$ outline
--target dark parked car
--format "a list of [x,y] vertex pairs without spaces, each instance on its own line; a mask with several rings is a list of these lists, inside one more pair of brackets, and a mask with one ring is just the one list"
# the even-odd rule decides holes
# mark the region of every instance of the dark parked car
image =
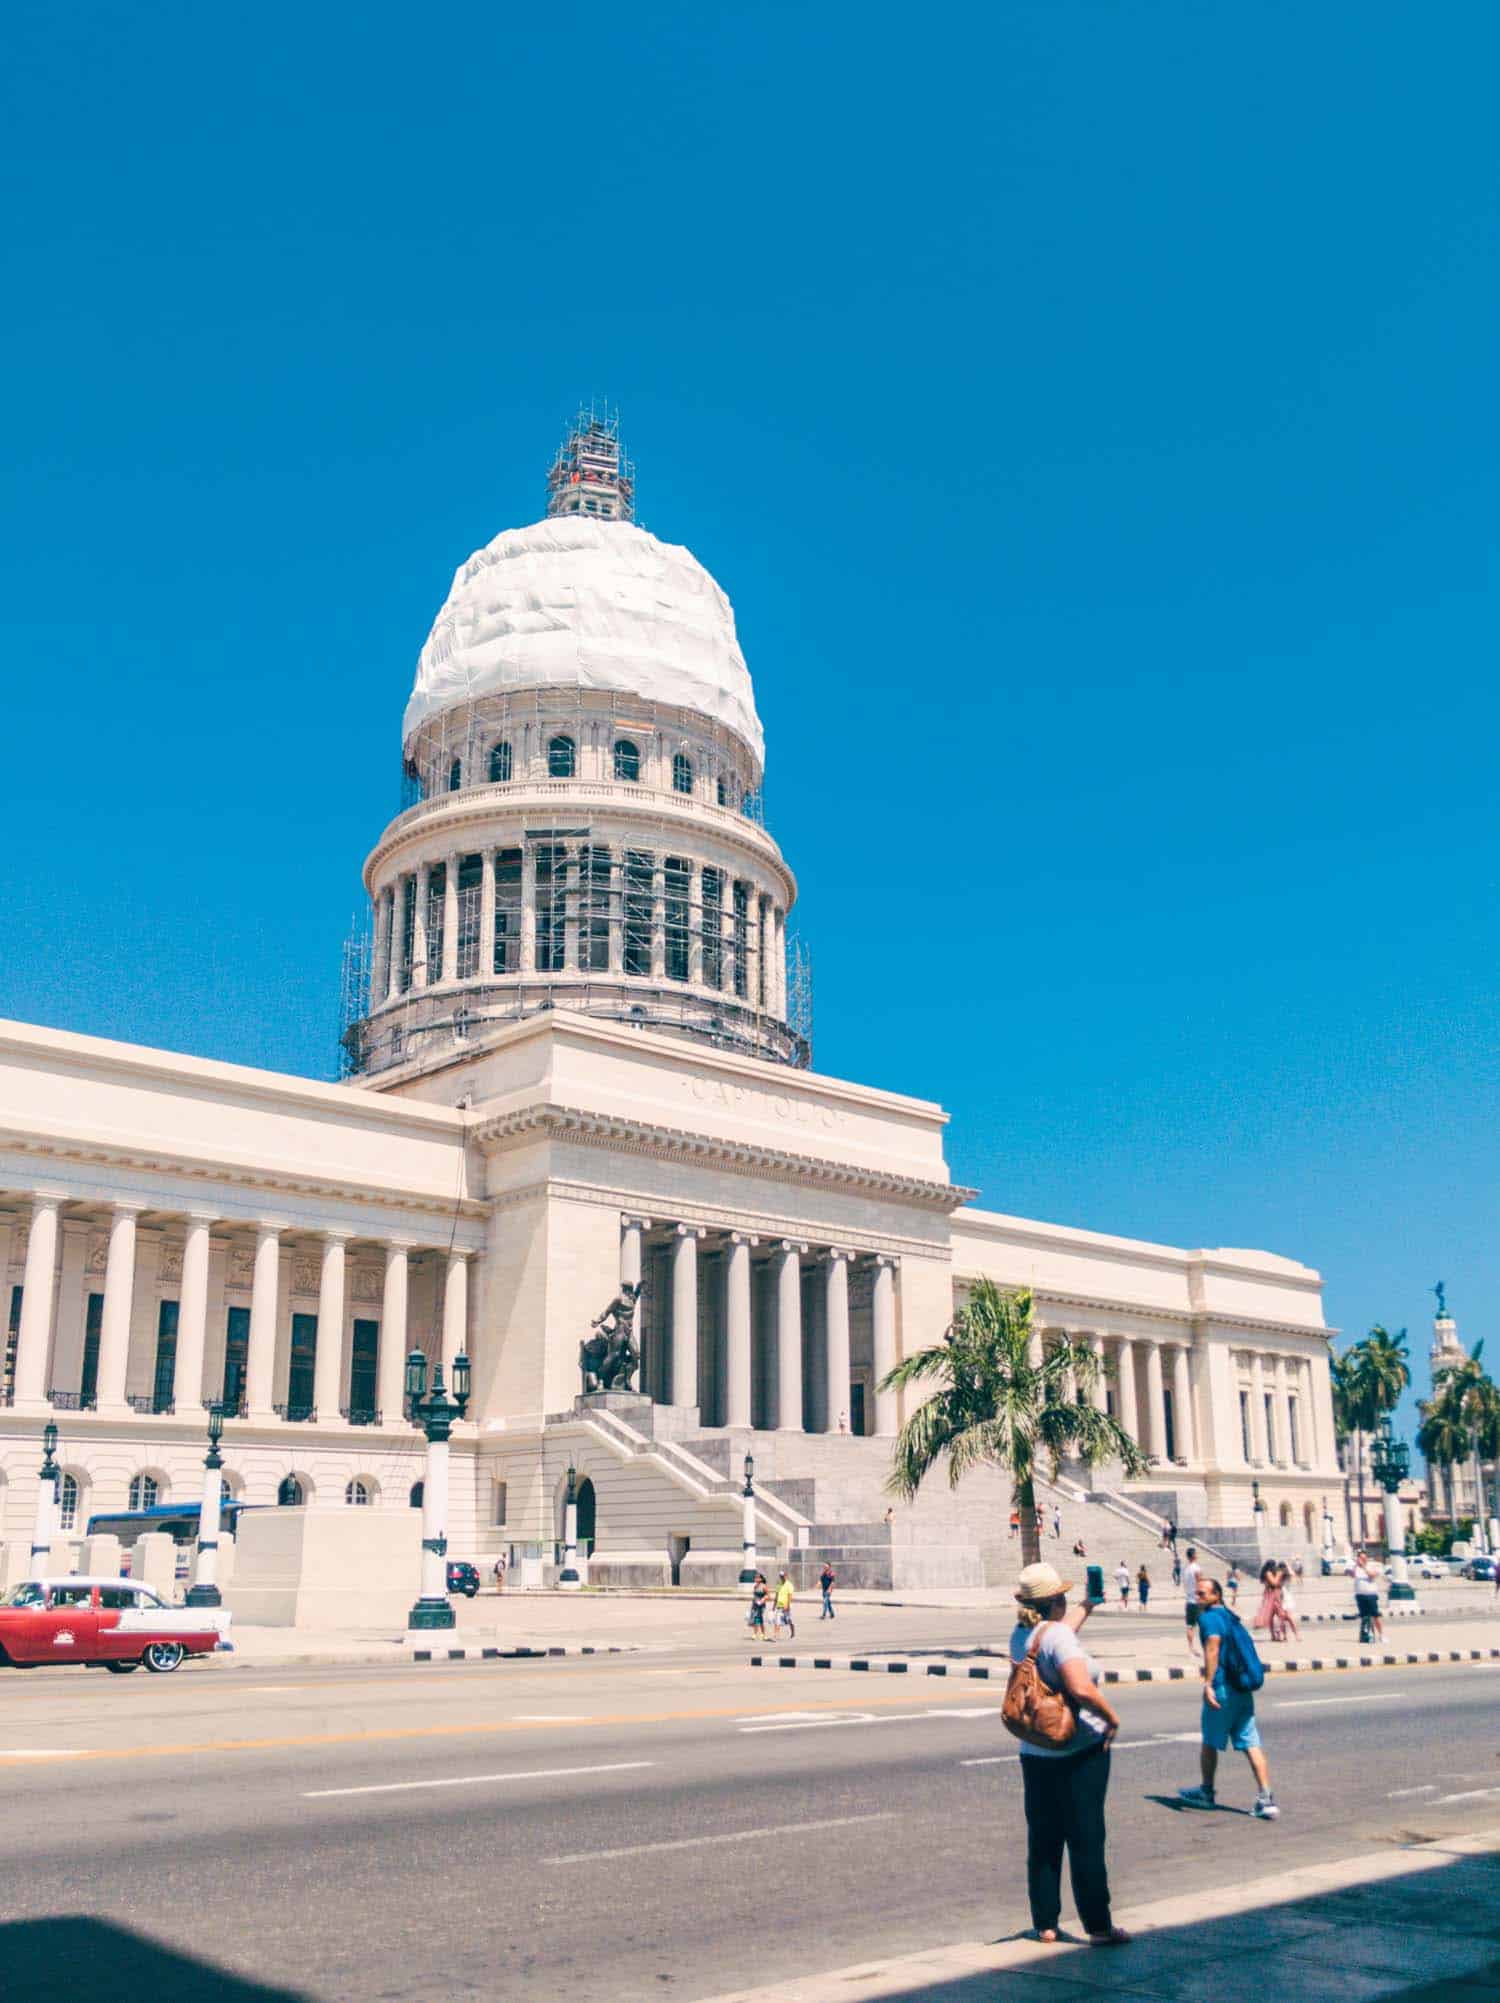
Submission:
[[1486,1581],[1494,1579],[1496,1561],[1492,1556],[1480,1554],[1472,1557],[1463,1564],[1461,1575],[1464,1579]]
[[458,1593],[471,1598],[477,1595],[480,1589],[480,1576],[476,1567],[471,1563],[464,1561],[448,1561],[447,1566],[447,1588],[450,1593]]

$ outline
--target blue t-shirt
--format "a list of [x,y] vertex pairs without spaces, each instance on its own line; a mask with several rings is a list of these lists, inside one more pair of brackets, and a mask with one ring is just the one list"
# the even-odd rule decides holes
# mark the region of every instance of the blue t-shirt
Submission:
[[1222,1702],[1229,1693],[1224,1671],[1224,1646],[1230,1631],[1231,1617],[1228,1609],[1221,1603],[1199,1611],[1198,1634],[1206,1652],[1209,1639],[1217,1635],[1220,1644],[1213,1686],[1214,1695]]

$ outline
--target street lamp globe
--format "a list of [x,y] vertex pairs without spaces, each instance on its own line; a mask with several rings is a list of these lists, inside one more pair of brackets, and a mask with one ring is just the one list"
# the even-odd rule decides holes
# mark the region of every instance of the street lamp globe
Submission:
[[470,1360],[464,1352],[460,1351],[453,1359],[451,1373],[453,1395],[462,1412],[467,1406],[469,1400],[471,1380],[471,1367]]
[[408,1355],[405,1371],[405,1387],[407,1398],[414,1403],[423,1397],[426,1389],[427,1367],[425,1355],[420,1349],[413,1349]]

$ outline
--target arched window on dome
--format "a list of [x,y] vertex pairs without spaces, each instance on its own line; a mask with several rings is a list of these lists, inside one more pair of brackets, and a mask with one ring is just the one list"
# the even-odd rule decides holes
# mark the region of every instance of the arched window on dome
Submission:
[[690,758],[684,752],[678,752],[673,759],[673,789],[680,793],[691,794],[693,787],[693,770]]
[[729,782],[725,775],[720,774],[717,780],[716,791],[717,804],[721,807],[726,807],[729,803]]
[[573,739],[565,735],[552,737],[548,745],[548,771],[550,777],[567,779],[575,776],[576,764],[576,747]]
[[640,755],[638,746],[630,740],[622,739],[615,742],[613,750],[614,776],[616,780],[638,783],[640,776]]
[[304,1500],[304,1491],[301,1483],[295,1476],[289,1474],[279,1484],[276,1497],[277,1505],[281,1507],[301,1507]]
[[488,775],[490,783],[508,783],[512,776],[512,748],[509,740],[499,740],[490,747],[488,766]]
[[365,1481],[359,1478],[353,1478],[346,1484],[345,1501],[347,1506],[369,1506],[371,1501],[369,1489]]
[[448,778],[448,791],[453,792],[461,789],[462,782],[462,760],[454,758],[449,767]]

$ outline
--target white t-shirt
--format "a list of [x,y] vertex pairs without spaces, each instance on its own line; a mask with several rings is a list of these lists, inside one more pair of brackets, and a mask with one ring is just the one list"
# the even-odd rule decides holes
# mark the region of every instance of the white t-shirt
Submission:
[[1195,1562],[1190,1562],[1183,1567],[1181,1581],[1186,1601],[1190,1605],[1196,1603],[1196,1591],[1201,1572],[1200,1566]]
[[[1046,1622],[1036,1654],[1039,1672],[1049,1688],[1059,1691],[1063,1688],[1061,1669],[1063,1664],[1074,1659],[1082,1659],[1090,1676],[1097,1685],[1100,1671],[1097,1662],[1086,1654],[1074,1630],[1063,1621]],[[1105,1719],[1087,1706],[1077,1708],[1077,1727],[1073,1737],[1064,1748],[1044,1748],[1021,1742],[1021,1756],[1052,1759],[1072,1757],[1097,1745],[1109,1729]],[[1011,1636],[1010,1653],[1013,1662],[1020,1662],[1036,1636],[1036,1629],[1017,1624]]]
[[1356,1597],[1367,1596],[1378,1597],[1380,1589],[1379,1575],[1372,1570],[1357,1567],[1352,1578],[1353,1589]]
[[1131,1575],[1127,1566],[1123,1562],[1117,1567],[1115,1575],[1116,1582],[1122,1592],[1126,1591],[1130,1582]]

